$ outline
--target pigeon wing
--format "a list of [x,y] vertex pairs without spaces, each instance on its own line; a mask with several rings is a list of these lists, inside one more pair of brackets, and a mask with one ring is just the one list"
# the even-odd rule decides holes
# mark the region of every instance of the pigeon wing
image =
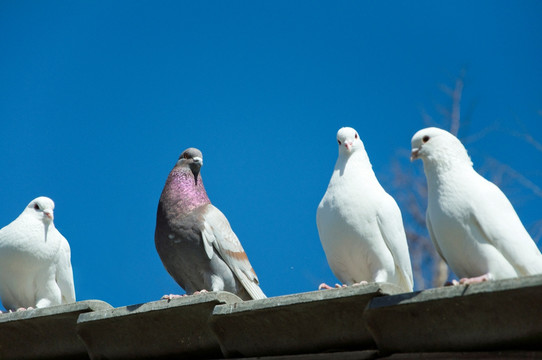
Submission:
[[378,215],[378,223],[381,234],[387,247],[390,251],[392,255],[397,273],[400,275],[400,283],[405,291],[412,291],[413,287],[413,279],[412,270],[408,247],[405,234],[400,211],[395,201],[390,197],[386,204],[380,207]]
[[532,275],[542,273],[542,255],[534,242],[523,226],[518,216],[510,202],[498,187],[494,184],[481,177],[485,189],[477,194],[482,198],[472,203],[472,209],[469,222],[481,235],[483,239],[495,247],[508,261],[520,275]]
[[221,256],[243,286],[253,299],[267,298],[258,285],[258,279],[239,240],[233,231],[227,219],[221,211],[209,203],[203,213],[204,219],[203,223],[202,236],[204,241],[204,245],[207,255],[211,258],[214,253],[213,248]]
[[56,281],[61,291],[61,303],[64,304],[68,303],[72,303],[76,301],[73,277],[73,273],[71,263],[71,253],[69,245],[66,239],[59,233],[58,234],[61,238],[61,244],[59,251],[56,267]]
[[437,252],[442,259],[447,263],[446,259],[443,255],[438,243],[437,239],[433,231],[433,229],[431,223],[429,211],[427,211],[426,214],[426,226],[428,230],[431,239]]

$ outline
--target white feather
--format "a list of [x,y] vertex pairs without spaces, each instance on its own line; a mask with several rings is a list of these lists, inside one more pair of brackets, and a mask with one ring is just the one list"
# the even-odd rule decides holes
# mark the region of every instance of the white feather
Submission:
[[405,291],[412,291],[413,285],[412,272],[408,248],[400,211],[394,199],[382,188],[373,171],[362,142],[353,128],[341,128],[337,135],[339,146],[339,155],[326,192],[319,205],[317,212],[317,225],[321,242],[329,264],[336,277],[342,282],[348,285],[362,281],[395,283]]
[[412,139],[413,158],[422,158],[428,186],[428,205],[426,219],[430,235],[439,253],[458,277],[470,278],[488,274],[490,279],[501,279],[542,273],[542,255],[525,229],[510,202],[498,187],[481,176],[475,171],[465,148],[455,136],[443,130],[435,128],[427,128],[417,132]]
[[75,295],[70,257],[70,249],[66,240],[54,226],[53,217],[54,202],[50,199],[45,197],[40,197],[33,200],[14,221],[0,230],[0,297],[5,308],[9,310],[32,307],[43,307],[68,303],[75,301]]

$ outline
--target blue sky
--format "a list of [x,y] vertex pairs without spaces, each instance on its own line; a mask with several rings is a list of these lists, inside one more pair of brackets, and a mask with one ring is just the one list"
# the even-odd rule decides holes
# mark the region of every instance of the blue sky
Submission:
[[[477,169],[491,157],[529,180],[532,191],[503,175],[503,187],[529,231],[541,218],[542,152],[513,132],[528,133],[542,143],[542,3],[538,1],[421,1],[417,2],[211,1],[0,1],[0,149],[1,189],[0,226],[10,223],[35,196],[46,195],[56,201],[55,224],[71,244],[77,300],[100,299],[119,306],[155,300],[165,293],[183,293],[163,268],[153,243],[157,202],[169,171],[185,147],[198,147],[204,154],[203,180],[212,202],[225,213],[246,250],[268,296],[315,290],[320,282],[335,282],[320,244],[315,223],[316,208],[327,187],[337,154],[336,132],[342,125],[357,128],[382,185],[393,195],[391,163],[398,160],[406,165],[411,136],[425,125],[421,115],[424,110],[443,125],[437,106],[450,102],[439,86],[451,85],[463,68],[467,69],[461,114],[470,119],[467,135],[485,134],[467,145]],[[419,170],[422,162],[407,165]]]

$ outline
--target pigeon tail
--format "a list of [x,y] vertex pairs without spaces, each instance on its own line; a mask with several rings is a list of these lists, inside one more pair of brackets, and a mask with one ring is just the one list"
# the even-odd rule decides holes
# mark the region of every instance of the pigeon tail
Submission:
[[243,286],[248,293],[254,300],[267,298],[267,297],[263,292],[257,283],[253,282],[247,278],[245,279],[240,279],[240,280],[243,285]]

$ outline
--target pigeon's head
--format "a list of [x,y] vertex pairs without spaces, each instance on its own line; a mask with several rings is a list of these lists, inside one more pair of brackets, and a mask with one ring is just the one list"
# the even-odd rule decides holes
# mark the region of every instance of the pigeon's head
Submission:
[[30,202],[24,211],[39,220],[45,223],[49,223],[53,221],[54,217],[54,204],[53,200],[47,197],[42,196],[35,199]]
[[411,144],[411,161],[421,158],[425,162],[445,163],[458,162],[472,164],[465,148],[458,138],[447,131],[433,127],[420,130],[412,137]]
[[337,140],[339,147],[339,154],[345,154],[349,155],[360,149],[364,149],[364,146],[356,130],[350,127],[344,127],[339,129],[337,133]]
[[190,169],[194,175],[196,179],[203,164],[203,157],[202,153],[199,149],[195,148],[188,148],[182,152],[177,162],[176,166],[186,167]]

